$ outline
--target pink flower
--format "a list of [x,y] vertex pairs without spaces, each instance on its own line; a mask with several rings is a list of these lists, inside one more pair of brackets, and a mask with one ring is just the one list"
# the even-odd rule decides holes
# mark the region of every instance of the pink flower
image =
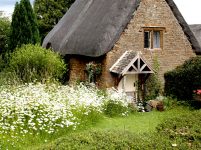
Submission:
[[197,94],[200,95],[201,95],[201,90],[197,90]]
[[194,93],[198,95],[201,95],[201,89],[197,89],[199,90],[195,90]]

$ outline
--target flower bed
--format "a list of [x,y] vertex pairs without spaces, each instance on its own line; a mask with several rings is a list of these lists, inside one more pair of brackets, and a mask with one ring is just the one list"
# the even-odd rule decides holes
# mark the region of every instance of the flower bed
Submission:
[[[73,87],[69,86],[61,86],[56,84],[52,84],[48,85],[37,83],[39,84],[33,84],[31,83],[20,86],[14,87],[1,87],[0,98],[0,134],[3,135],[8,134],[14,136],[20,135],[24,136],[27,134],[41,134],[46,133],[51,134],[56,132],[62,128],[68,128],[74,130],[88,120],[87,116],[91,119],[98,119],[97,115],[103,113],[103,108],[107,101],[118,101],[120,105],[124,107],[128,107],[128,101],[126,101],[125,95],[120,94],[113,90],[112,90],[102,95],[100,91],[94,87],[81,85]],[[126,109],[122,114],[122,115],[127,113]]]

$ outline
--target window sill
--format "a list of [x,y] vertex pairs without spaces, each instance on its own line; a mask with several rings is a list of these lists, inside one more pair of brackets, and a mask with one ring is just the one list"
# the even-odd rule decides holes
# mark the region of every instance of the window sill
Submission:
[[163,49],[161,48],[152,48],[154,49],[148,48],[144,48],[144,50],[149,51],[161,51]]

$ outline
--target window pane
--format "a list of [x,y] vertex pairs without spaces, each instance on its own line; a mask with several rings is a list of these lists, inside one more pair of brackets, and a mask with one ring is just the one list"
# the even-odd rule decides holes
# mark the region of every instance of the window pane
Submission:
[[144,33],[144,48],[149,48],[150,46],[150,32],[146,31]]
[[153,34],[153,48],[160,48],[160,31],[154,31]]

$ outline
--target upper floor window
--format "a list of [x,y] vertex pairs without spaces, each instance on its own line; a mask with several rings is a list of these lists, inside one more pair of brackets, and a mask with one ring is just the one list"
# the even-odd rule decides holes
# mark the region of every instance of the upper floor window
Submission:
[[157,28],[144,28],[144,48],[155,49],[162,49],[163,45],[163,29]]

